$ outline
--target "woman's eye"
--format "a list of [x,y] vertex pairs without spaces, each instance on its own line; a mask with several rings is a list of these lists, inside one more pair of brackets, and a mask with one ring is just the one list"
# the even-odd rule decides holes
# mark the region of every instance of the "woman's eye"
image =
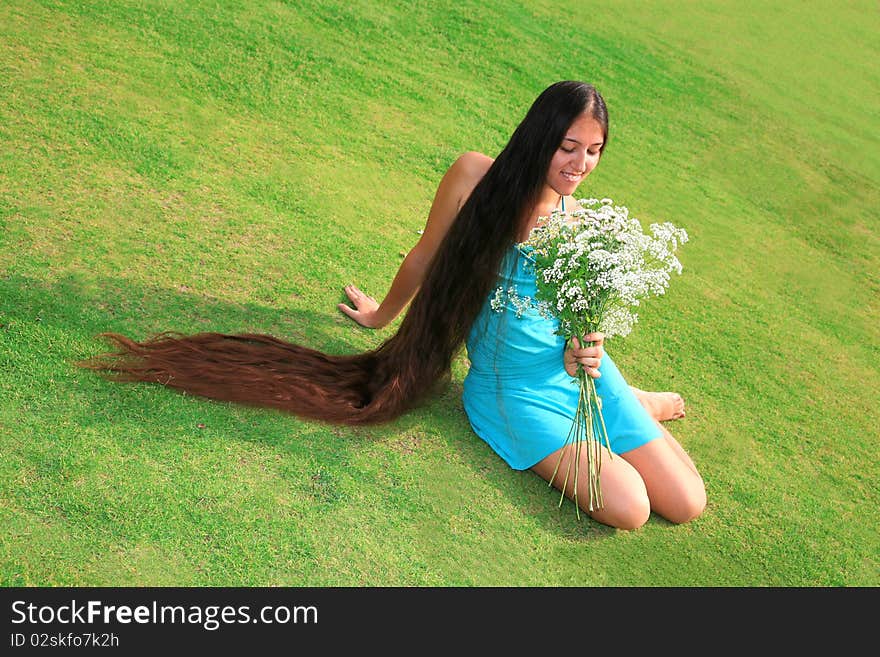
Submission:
[[561,147],[561,150],[564,152],[569,153],[573,153],[575,149],[573,148],[569,148]]

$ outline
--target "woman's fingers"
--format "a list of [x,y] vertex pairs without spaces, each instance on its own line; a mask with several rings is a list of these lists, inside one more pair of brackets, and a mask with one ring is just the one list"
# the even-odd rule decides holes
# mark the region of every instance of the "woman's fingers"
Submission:
[[345,303],[337,303],[337,308],[342,312],[354,320],[357,313],[357,311],[353,309]]
[[572,347],[576,350],[582,349],[582,345],[590,345],[587,347],[583,347],[584,349],[595,348],[601,348],[604,343],[604,334],[599,332],[595,332],[586,335],[581,338],[574,336],[571,339]]
[[604,354],[604,348],[600,346],[593,346],[595,347],[573,348],[572,351],[574,358],[579,360],[584,358],[595,359],[601,359]]
[[369,312],[352,308],[344,303],[339,303],[337,306],[339,310],[360,325],[366,328],[375,328],[375,327],[372,317]]
[[355,286],[350,284],[345,286],[344,290],[347,296],[353,303],[357,304],[362,297],[362,292]]
[[[601,375],[599,369],[604,351],[603,345],[604,341],[604,334],[597,332],[585,335],[581,339],[574,335],[571,339],[570,359],[576,369],[577,364],[581,365],[590,377],[598,379]],[[567,368],[572,375],[573,368]],[[582,347],[582,343],[590,346]]]
[[600,332],[594,332],[583,336],[583,343],[593,343],[594,346],[601,346],[604,342],[604,334]]
[[575,376],[579,367],[583,368],[586,373],[593,378],[599,378],[601,375],[599,368],[601,364],[601,353],[595,353],[602,348],[588,347],[590,348],[578,349],[571,348],[565,351],[564,356],[564,362],[566,370],[570,376]]
[[337,308],[343,313],[360,325],[367,328],[375,328],[383,326],[376,321],[376,316],[379,304],[373,297],[364,293],[354,285],[350,284],[344,287],[344,291],[354,308],[343,302],[337,304]]
[[361,305],[365,306],[367,310],[374,309],[379,303],[371,296],[364,293],[357,287],[354,285],[350,284],[344,287],[344,291],[349,299],[355,306],[358,310],[362,310]]
[[589,376],[593,378],[597,378],[601,377],[601,373],[599,369],[601,362],[600,358],[577,358],[575,361],[581,365]]

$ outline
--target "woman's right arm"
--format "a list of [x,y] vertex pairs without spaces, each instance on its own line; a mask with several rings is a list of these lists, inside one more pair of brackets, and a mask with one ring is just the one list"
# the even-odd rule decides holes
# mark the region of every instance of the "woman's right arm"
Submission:
[[339,310],[361,325],[370,328],[382,328],[395,319],[412,299],[421,285],[428,267],[464,202],[492,163],[492,158],[476,152],[469,152],[460,156],[445,173],[438,187],[421,237],[402,262],[382,303],[350,284],[343,289],[354,307],[342,302],[338,304]]

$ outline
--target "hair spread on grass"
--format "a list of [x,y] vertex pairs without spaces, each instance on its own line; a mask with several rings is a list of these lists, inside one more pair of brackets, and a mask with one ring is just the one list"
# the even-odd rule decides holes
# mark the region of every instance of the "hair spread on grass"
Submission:
[[575,118],[586,112],[602,126],[607,144],[608,120],[605,102],[593,86],[576,80],[553,83],[538,96],[508,142],[467,199],[434,256],[397,332],[374,350],[352,355],[331,355],[268,335],[207,333],[189,335],[167,332],[139,342],[117,333],[101,333],[118,349],[79,363],[114,380],[157,383],[186,393],[213,399],[279,409],[301,417],[338,424],[359,425],[391,421],[424,400],[450,375],[451,363],[497,281],[500,264],[538,200],[552,157]]

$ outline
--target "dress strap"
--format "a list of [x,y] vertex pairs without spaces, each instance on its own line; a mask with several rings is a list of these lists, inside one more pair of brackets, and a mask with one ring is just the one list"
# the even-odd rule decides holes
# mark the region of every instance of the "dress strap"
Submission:
[[563,194],[561,197],[561,210],[564,214],[565,210],[565,198]]
[[521,243],[515,244],[515,249],[528,261],[534,265],[535,261],[533,257],[530,253],[533,249],[531,247]]

